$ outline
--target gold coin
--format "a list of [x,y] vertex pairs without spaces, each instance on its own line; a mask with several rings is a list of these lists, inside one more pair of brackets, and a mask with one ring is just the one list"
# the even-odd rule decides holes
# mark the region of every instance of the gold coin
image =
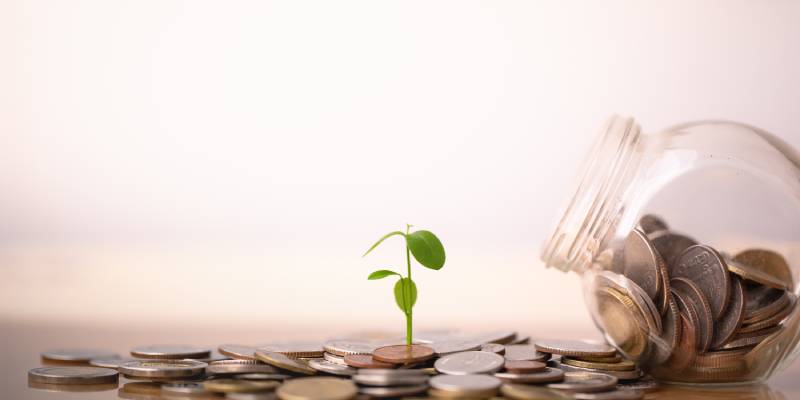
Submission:
[[633,371],[637,366],[631,361],[625,360],[614,363],[606,363],[587,361],[580,360],[567,357],[562,357],[561,362],[564,364],[585,368],[614,371]]
[[608,336],[629,359],[637,360],[645,354],[648,344],[648,327],[639,313],[639,309],[633,303],[629,297],[610,287],[600,288],[597,294],[597,302],[600,324]]
[[308,375],[312,375],[317,372],[304,361],[297,359],[290,358],[290,357],[280,353],[259,350],[254,354],[258,360],[279,368],[290,371]]
[[345,400],[354,398],[358,392],[356,385],[350,380],[328,377],[308,377],[287,381],[277,389],[276,393],[281,400]]
[[256,381],[248,380],[226,379],[216,379],[203,382],[204,389],[211,392],[220,393],[242,393],[266,391],[275,389],[281,384],[277,381]]

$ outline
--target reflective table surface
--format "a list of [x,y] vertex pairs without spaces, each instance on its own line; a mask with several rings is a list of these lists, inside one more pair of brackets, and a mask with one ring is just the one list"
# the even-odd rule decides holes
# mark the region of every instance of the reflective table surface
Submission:
[[[1,321],[0,326],[2,361],[0,365],[0,399],[161,399],[147,385],[121,378],[118,384],[95,386],[46,386],[30,384],[27,379],[28,370],[42,365],[40,353],[49,349],[64,348],[92,348],[113,350],[124,356],[128,356],[128,350],[137,345],[166,343],[200,345],[213,348],[222,343],[263,343],[272,341],[310,339],[321,339],[348,332],[347,327],[330,328],[320,331],[308,326],[304,328],[294,325],[290,327],[273,326],[256,328],[219,326],[155,325],[147,327],[136,325],[101,326],[68,324],[48,324],[14,321]],[[796,362],[771,378],[768,384],[718,387],[681,387],[665,385],[653,392],[647,394],[645,399],[781,399],[800,399],[800,363]],[[592,331],[580,332],[565,332],[564,337],[579,338],[593,335]]]

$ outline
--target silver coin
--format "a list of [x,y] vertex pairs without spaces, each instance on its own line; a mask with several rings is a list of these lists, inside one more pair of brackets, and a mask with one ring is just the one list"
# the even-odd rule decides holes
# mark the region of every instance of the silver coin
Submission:
[[565,373],[561,369],[548,367],[547,369],[541,372],[519,374],[506,372],[504,373],[496,373],[493,375],[504,382],[517,383],[542,384],[563,381]]
[[251,380],[284,380],[292,378],[291,376],[283,374],[277,374],[255,373],[248,373],[246,374],[240,374],[236,375],[236,379]]
[[688,248],[698,243],[695,240],[684,235],[669,231],[659,231],[648,235],[648,238],[656,249],[662,258],[670,268],[676,263],[678,257]]
[[131,350],[131,355],[136,358],[155,359],[199,359],[211,357],[211,349],[182,345],[153,345],[149,346],[143,346],[137,347]]
[[616,377],[603,373],[577,372],[567,372],[564,377],[564,381],[559,383],[552,383],[548,385],[549,388],[578,393],[584,393],[608,391],[614,389],[618,381]]
[[342,356],[353,354],[372,354],[374,350],[387,344],[385,341],[357,340],[346,339],[337,339],[333,340],[329,340],[322,345],[324,351],[335,355]]
[[680,311],[674,299],[670,295],[667,300],[668,307],[667,312],[663,314],[662,321],[662,332],[658,340],[653,340],[652,352],[653,360],[659,364],[666,362],[672,354],[674,350],[679,345],[682,329]]
[[466,375],[486,373],[491,373],[497,371],[502,368],[505,361],[504,357],[493,353],[478,351],[467,351],[449,355],[438,359],[434,364],[434,368],[441,373],[451,375]]
[[481,346],[480,351],[490,352],[493,353],[501,355],[505,354],[505,346],[500,344],[492,343],[486,343]]
[[523,335],[517,334],[516,338],[508,344],[529,344],[531,339],[530,335]]
[[360,387],[359,392],[360,394],[376,398],[391,398],[409,396],[424,393],[428,388],[428,384],[420,384],[422,385],[406,386],[380,387]]
[[103,358],[93,359],[88,363],[93,366],[106,368],[117,369],[121,363],[132,361],[136,361],[135,359],[129,358],[113,357],[115,358]]
[[433,377],[429,380],[429,384],[432,388],[444,391],[467,392],[483,392],[497,390],[502,383],[498,378],[488,375],[438,375]]
[[386,374],[382,375],[378,374],[359,374],[352,376],[352,380],[360,385],[377,386],[405,386],[426,384],[428,380],[428,375],[410,375],[406,376]]
[[455,353],[467,351],[479,350],[482,346],[483,342],[472,339],[452,339],[450,340],[435,342],[428,345],[429,347],[433,348],[435,353],[440,357]]
[[161,386],[161,393],[167,395],[171,394],[178,395],[190,395],[209,394],[211,393],[205,390],[202,383],[198,382],[175,382],[173,383],[166,383]]
[[318,371],[335,375],[346,376],[351,376],[357,373],[359,371],[357,369],[352,367],[331,362],[324,359],[313,359],[308,361],[308,365],[312,368]]
[[273,374],[278,373],[277,369],[270,365],[259,361],[249,360],[243,360],[238,359],[234,360],[224,360],[211,362],[206,369],[206,374],[211,375],[235,374],[252,373],[260,373]]
[[241,345],[231,344],[223,344],[218,347],[218,351],[222,354],[230,357],[235,359],[252,360],[256,360],[254,355],[256,348],[252,346]]
[[42,367],[29,370],[28,375],[29,382],[48,384],[62,384],[66,385],[79,384],[88,385],[97,384],[112,383],[117,382],[119,373],[112,369],[96,367],[66,366],[54,366],[52,367]]
[[479,334],[474,336],[473,339],[482,343],[489,343],[508,344],[512,342],[516,339],[517,333],[514,331],[495,331]]
[[511,361],[545,361],[549,358],[549,354],[538,351],[534,344],[520,344],[516,345],[506,345],[505,348],[504,359]]
[[440,341],[444,341],[456,339],[462,339],[466,336],[457,331],[449,330],[423,330],[425,331],[414,332],[414,341],[423,344],[428,344]]
[[660,270],[659,269],[659,256],[655,248],[647,238],[645,233],[635,228],[627,237],[624,244],[623,262],[624,264],[624,275],[629,279],[636,283],[647,295],[651,300],[655,301],[663,290]]
[[119,358],[119,355],[111,351],[92,349],[60,349],[56,350],[52,350],[41,353],[41,358],[48,361],[68,362],[79,363],[87,363],[93,359],[101,359]]
[[719,319],[726,310],[729,302],[731,289],[730,277],[726,263],[722,258],[713,248],[703,245],[696,245],[688,248],[679,256],[677,262],[670,266],[670,275],[673,279],[682,277],[694,282],[702,292],[711,307],[713,320]]
[[186,360],[144,360],[127,362],[122,364],[118,367],[119,372],[128,376],[135,378],[159,378],[168,379],[183,378],[202,375],[209,364],[202,362],[188,359]]
[[347,366],[343,356],[339,356],[331,353],[326,352],[322,355],[325,360],[330,362],[336,364]]
[[576,400],[639,400],[644,399],[644,392],[639,390],[625,389],[616,389],[611,391],[591,393],[575,393],[573,397]]

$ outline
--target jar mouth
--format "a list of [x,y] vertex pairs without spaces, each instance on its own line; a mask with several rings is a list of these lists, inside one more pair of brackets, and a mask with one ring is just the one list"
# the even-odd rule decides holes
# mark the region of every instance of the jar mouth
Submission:
[[622,208],[622,198],[640,157],[637,145],[640,139],[640,129],[633,119],[614,115],[606,122],[585,160],[572,197],[563,212],[550,238],[543,247],[540,257],[547,267],[554,267],[564,271],[582,271],[589,267],[601,248],[601,244],[611,228],[615,225]]

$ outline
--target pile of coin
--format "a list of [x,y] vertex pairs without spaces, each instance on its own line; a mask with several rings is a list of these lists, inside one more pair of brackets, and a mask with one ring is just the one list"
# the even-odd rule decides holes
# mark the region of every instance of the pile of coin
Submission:
[[[755,379],[764,366],[758,363],[775,358],[766,355],[782,333],[784,320],[794,311],[796,302],[791,269],[783,257],[771,250],[749,249],[731,256],[669,229],[667,224],[657,216],[647,214],[612,255],[604,254],[595,261],[599,267],[592,284],[597,321],[609,341],[617,346],[627,358],[645,365],[656,376],[662,379],[686,382],[725,382]],[[565,363],[573,367],[591,365],[567,359]]]
[[[31,369],[29,373],[29,385],[35,388],[55,390],[67,386],[88,388],[93,384],[104,384],[103,391],[123,380],[118,392],[121,398],[142,399],[181,398],[236,399],[331,400],[361,398],[394,398],[428,396],[436,398],[491,398],[501,396],[514,399],[560,398],[581,399],[641,399],[644,391],[655,388],[653,382],[637,387],[642,373],[629,361],[623,360],[615,349],[605,344],[580,341],[538,340],[534,343],[511,330],[471,335],[449,332],[419,332],[415,345],[404,345],[402,338],[372,339],[334,339],[319,343],[287,343],[258,346],[222,344],[216,350],[179,346],[150,346],[131,350],[132,359],[124,359],[108,352],[62,350],[42,353],[43,362],[57,366]],[[101,363],[104,367],[84,366]]]

